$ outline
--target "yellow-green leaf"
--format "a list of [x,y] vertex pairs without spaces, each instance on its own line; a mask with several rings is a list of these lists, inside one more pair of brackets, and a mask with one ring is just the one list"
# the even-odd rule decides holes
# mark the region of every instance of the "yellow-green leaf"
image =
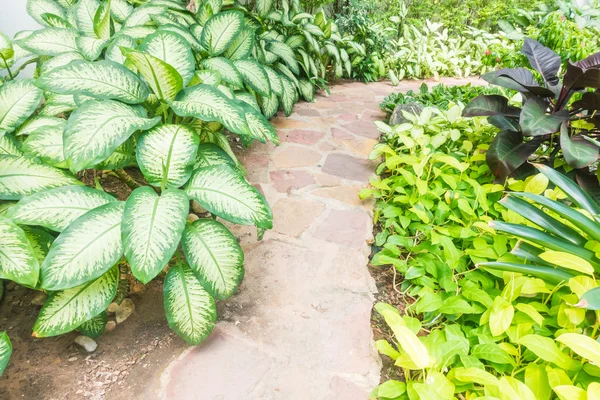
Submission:
[[575,333],[567,333],[558,337],[556,341],[564,344],[580,356],[588,360],[597,365],[600,365],[600,343],[588,336]]
[[539,255],[539,257],[548,262],[556,265],[560,267],[580,272],[591,275],[595,272],[591,264],[587,261],[573,254],[557,251],[547,251]]

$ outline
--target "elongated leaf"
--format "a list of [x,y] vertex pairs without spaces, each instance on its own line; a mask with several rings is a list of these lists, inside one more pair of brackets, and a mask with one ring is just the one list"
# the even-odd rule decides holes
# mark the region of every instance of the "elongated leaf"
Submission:
[[281,42],[273,41],[267,46],[268,50],[277,55],[290,69],[293,72],[298,76],[300,72],[299,67],[294,51],[290,46],[286,44]]
[[53,28],[47,28],[33,32],[31,35],[16,41],[19,46],[26,50],[39,55],[55,56],[67,52],[75,52],[79,51],[76,40],[78,36],[77,32],[71,29]]
[[66,52],[52,58],[44,62],[41,67],[41,75],[48,73],[54,69],[68,64],[73,61],[80,60],[85,60],[84,56],[78,52]]
[[280,142],[274,127],[260,112],[260,110],[254,110],[250,105],[245,105],[242,107],[245,111],[245,117],[253,137],[262,142],[268,140],[275,144],[279,144]]
[[236,239],[224,225],[214,220],[206,219],[201,219],[187,226],[183,234],[182,245],[186,258],[191,268],[202,285],[212,296],[219,300],[223,300],[233,295],[239,286],[244,276],[244,254]]
[[12,351],[12,345],[8,336],[6,332],[2,332],[0,335],[0,377],[8,365]]
[[158,31],[145,39],[140,46],[140,50],[149,54],[161,60],[174,68],[182,76],[184,88],[188,84],[194,75],[195,67],[195,62],[193,54],[186,39],[174,32],[164,31]]
[[94,189],[83,186],[66,186],[42,191],[23,198],[14,206],[8,210],[6,216],[11,219],[16,223],[23,225],[36,225],[45,227],[54,231],[60,232],[67,228],[69,224],[88,211],[116,200],[107,193]]
[[549,97],[554,98],[556,94],[551,90],[540,86],[533,76],[531,71],[525,68],[513,68],[509,69],[505,68],[500,70],[487,73],[481,76],[483,79],[492,84],[515,90],[524,93],[532,93],[544,97]]
[[72,222],[58,237],[54,242],[47,257],[41,267],[41,287],[47,290],[61,290],[75,287],[98,277],[110,269],[123,256],[123,247],[121,241],[121,223],[124,206],[123,202],[112,202],[87,212]]
[[201,63],[206,69],[218,71],[220,72],[222,80],[230,85],[234,87],[239,88],[243,87],[243,83],[242,76],[233,63],[233,62],[226,58],[220,57],[214,57],[210,58],[204,59]]
[[153,15],[163,15],[168,12],[168,8],[160,5],[156,5],[149,3],[138,7],[128,16],[124,23],[124,27],[136,27],[144,25],[148,25],[153,23],[152,18]]
[[12,132],[16,129],[33,114],[40,102],[43,94],[41,90],[37,88],[33,85],[33,81],[27,79],[10,81],[0,87],[0,131]]
[[108,321],[108,314],[104,311],[96,316],[88,320],[81,325],[76,329],[84,335],[94,339],[100,337],[104,333],[106,325]]
[[31,118],[21,125],[19,129],[15,133],[16,136],[27,135],[43,127],[63,126],[66,121],[64,119],[55,117],[43,117],[35,116],[37,117]]
[[553,114],[545,114],[548,106],[545,102],[538,97],[533,97],[525,102],[520,117],[520,125],[525,136],[536,136],[554,133],[559,131],[561,124],[569,118],[569,114],[567,111],[563,111]]
[[41,25],[47,25],[43,17],[44,14],[53,14],[61,18],[66,19],[65,10],[58,4],[52,0],[27,0],[26,8],[27,12],[35,21]]
[[133,12],[133,6],[125,0],[111,0],[111,14],[115,21],[122,23],[126,20],[129,15]]
[[0,154],[3,154],[19,156],[23,155],[23,152],[21,151],[21,147],[14,137],[10,134],[6,132],[0,131]]
[[135,142],[133,137],[130,138],[122,144],[107,158],[95,167],[95,168],[103,170],[113,170],[128,167],[135,166],[137,163],[135,153]]
[[160,117],[149,119],[145,117],[145,111],[113,100],[92,100],[85,103],[72,114],[64,131],[64,154],[72,171],[79,171],[97,164],[111,155],[114,150],[128,139],[135,131],[150,129],[160,121]]
[[600,365],[600,343],[588,336],[576,333],[564,333],[556,338],[556,341],[565,345],[575,352],[575,353],[597,365]]
[[575,306],[581,308],[592,310],[600,310],[600,287],[596,287],[585,292],[581,297],[579,301]]
[[216,320],[216,306],[214,300],[203,287],[195,276],[189,266],[181,264],[170,269],[165,279],[164,286],[164,304],[167,320],[170,327],[189,344],[199,344],[208,337],[214,328]]
[[220,165],[201,168],[196,170],[186,188],[187,194],[212,213],[231,222],[246,225],[255,225],[260,228],[267,229],[272,228],[272,214],[263,196],[236,171],[227,165]]
[[222,148],[215,144],[211,143],[204,143],[199,145],[196,160],[194,166],[194,171],[196,169],[213,165],[229,165],[234,168],[236,167],[236,163]]
[[462,114],[464,117],[487,116],[507,116],[518,117],[520,113],[519,109],[508,104],[508,100],[504,97],[499,95],[480,95],[471,101],[465,108]]
[[106,0],[100,4],[95,14],[94,19],[94,31],[97,37],[105,40],[110,39],[111,35],[111,30],[112,26],[111,19],[111,0]]
[[209,85],[202,84],[185,89],[178,95],[175,101],[169,102],[169,104],[175,113],[180,116],[191,116],[207,122],[218,122],[224,125],[229,131],[243,135],[250,133],[243,111],[231,100],[224,95],[217,89]]
[[87,62],[83,61],[75,61],[63,67],[56,68],[35,81],[36,86],[48,91],[63,94],[81,94],[100,99],[113,99],[132,104],[143,103],[147,98],[149,93],[147,88],[139,78],[120,64],[110,61]]
[[215,15],[208,20],[204,26],[200,40],[201,45],[206,48],[211,56],[216,56],[222,54],[232,43],[240,33],[242,29],[244,18],[243,14],[238,11],[225,11]]
[[168,188],[178,188],[188,181],[192,173],[199,142],[197,133],[186,126],[180,125],[161,125],[141,135],[137,148],[137,158],[141,171],[150,184],[159,187],[163,184]]
[[269,78],[264,68],[257,62],[253,60],[237,60],[233,62],[235,66],[241,74],[245,83],[258,93],[264,96],[270,96],[271,92],[271,87],[269,82]]
[[541,143],[541,137],[535,138],[525,142],[521,132],[507,131],[501,131],[493,140],[486,154],[486,160],[491,170],[498,180],[503,181],[525,163],[528,159],[537,149]]
[[562,123],[560,130],[560,143],[565,161],[573,168],[577,169],[584,168],[594,163],[600,156],[600,149],[593,143],[586,140],[581,136],[569,137],[569,130],[566,125],[566,123]]
[[153,91],[157,98],[163,100],[173,100],[183,87],[183,81],[181,75],[170,65],[160,59],[145,53],[134,50],[127,50],[125,54],[128,62],[134,65],[144,79]]
[[269,119],[276,115],[279,108],[279,100],[275,92],[269,97],[262,97],[262,111],[265,117],[265,118]]
[[64,157],[63,148],[63,127],[59,126],[52,126],[47,128],[43,128],[30,133],[28,137],[23,144],[23,151],[34,156],[39,158],[46,163],[57,168],[66,168],[68,167]]
[[562,63],[560,56],[559,56],[550,49],[544,46],[535,40],[528,38],[526,38],[523,45],[522,51],[527,57],[532,67],[534,67],[542,76],[545,82],[551,85],[556,85],[558,81],[557,75]]
[[281,101],[280,103],[283,109],[286,116],[290,116],[293,111],[294,106],[298,99],[298,93],[294,84],[291,80],[284,76],[281,77],[283,90],[283,94],[281,97]]
[[47,189],[63,186],[82,184],[77,179],[61,170],[39,163],[27,158],[16,156],[0,154],[0,200],[18,200],[27,195]]
[[110,42],[109,39],[101,39],[86,37],[78,37],[76,40],[77,45],[81,53],[86,59],[90,61],[94,61],[99,58],[102,52],[107,46]]
[[55,336],[72,331],[82,324],[103,312],[108,306],[116,295],[119,277],[118,267],[114,266],[96,279],[87,282],[79,286],[65,290],[51,293],[40,312],[33,328],[33,337],[48,337]]
[[568,370],[578,369],[581,368],[581,364],[562,352],[555,343],[553,339],[534,334],[528,334],[519,339],[518,343],[525,346],[537,356],[546,361],[553,363],[562,368]]
[[189,201],[185,192],[175,189],[165,190],[159,197],[152,188],[146,186],[135,189],[126,202],[121,231],[125,255],[130,265],[133,275],[144,284],[155,278],[167,264],[175,252],[184,230],[189,209]]
[[101,3],[97,0],[79,0],[74,8],[74,12],[77,25],[78,29],[85,36],[92,37],[96,37],[94,29],[94,18],[99,7]]
[[0,279],[8,279],[20,284],[30,287],[35,287],[38,281],[39,275],[39,263],[32,246],[23,230],[10,220],[4,217],[0,216],[0,237],[2,237],[2,244],[0,247]]
[[137,43],[132,37],[125,35],[119,35],[112,40],[110,45],[107,48],[105,52],[105,59],[111,61],[121,64],[124,64],[126,58],[121,51],[121,47],[132,49],[136,48]]
[[239,60],[248,58],[252,52],[255,42],[255,33],[253,29],[245,25],[237,36],[230,44],[226,51],[224,53],[225,57],[231,60]]
[[274,0],[257,0],[255,4],[255,10],[258,15],[263,18],[267,16],[268,16],[272,9],[274,4]]
[[478,264],[477,267],[480,267],[493,270],[512,272],[530,275],[541,279],[552,284],[557,285],[563,282],[567,282],[576,275],[566,271],[554,268],[531,265],[505,262],[487,262]]

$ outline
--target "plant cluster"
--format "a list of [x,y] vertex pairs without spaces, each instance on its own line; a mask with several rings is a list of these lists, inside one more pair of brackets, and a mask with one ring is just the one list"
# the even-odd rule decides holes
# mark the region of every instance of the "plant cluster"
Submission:
[[[257,226],[259,234],[272,227],[272,213],[261,193],[246,181],[224,132],[237,134],[243,142],[279,142],[274,127],[267,121],[281,108],[288,116],[300,96],[312,101],[317,85],[324,85],[326,78],[352,72],[348,54],[362,50],[359,45],[339,37],[335,24],[322,13],[317,16],[303,12],[297,3],[258,1],[250,9],[233,2],[206,0],[198,3],[194,13],[180,0],[127,1],[123,0],[28,0],[27,11],[44,28],[18,34],[12,40],[0,34],[0,67],[6,70],[0,90],[0,278],[50,294],[32,330],[35,337],[57,336],[75,329],[93,338],[104,332],[107,306],[116,298],[122,274],[130,274],[144,284],[164,274],[164,305],[169,326],[190,344],[200,343],[212,332],[216,319],[215,301],[233,296],[244,277],[244,254],[234,235],[216,217],[231,223]],[[117,199],[103,190],[103,179],[107,174],[120,179],[129,189]],[[11,349],[7,335],[0,336],[0,372],[6,365]],[[16,79],[23,67],[36,63],[35,79]],[[193,200],[209,214],[188,214]]]

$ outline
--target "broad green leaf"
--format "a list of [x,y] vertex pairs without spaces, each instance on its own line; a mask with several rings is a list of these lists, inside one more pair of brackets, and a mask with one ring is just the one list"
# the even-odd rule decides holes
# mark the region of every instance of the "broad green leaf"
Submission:
[[508,376],[504,376],[500,378],[499,388],[503,400],[537,400],[534,394],[524,383],[520,381],[515,378]]
[[43,75],[48,73],[54,69],[68,64],[73,61],[80,60],[85,60],[84,56],[78,52],[66,52],[68,53],[63,53],[48,60],[43,63],[41,67],[40,74]]
[[514,173],[518,168],[522,166],[537,149],[541,143],[540,136],[524,142],[522,132],[506,131],[499,132],[490,145],[486,155],[486,160],[490,168],[496,177],[502,180]]
[[0,86],[0,131],[5,131],[9,133],[16,129],[33,114],[40,102],[43,95],[42,91],[34,86],[32,81],[27,79],[11,81]]
[[0,131],[0,154],[3,154],[19,156],[23,155],[20,144],[16,140],[12,135],[6,132]]
[[43,107],[38,114],[38,116],[56,116],[56,115],[68,113],[72,111],[77,108],[77,102],[76,104],[73,95],[49,94]]
[[86,102],[71,115],[64,132],[64,154],[72,171],[80,171],[97,164],[110,156],[115,149],[129,138],[135,131],[150,129],[160,121],[160,116],[150,119],[146,117],[144,110],[111,100],[92,100]]
[[265,118],[269,119],[276,115],[279,108],[279,100],[274,91],[270,97],[262,97],[262,111],[265,117]]
[[503,350],[497,345],[492,343],[488,344],[479,344],[474,346],[471,352],[471,355],[480,359],[489,361],[500,364],[506,364],[515,365],[515,362],[512,356],[510,356],[507,352]]
[[546,114],[549,105],[544,102],[540,97],[533,97],[525,102],[520,117],[520,126],[525,136],[537,136],[555,133],[559,131],[562,122],[569,119],[569,113],[565,111],[553,114]]
[[314,102],[315,88],[315,87],[311,82],[306,79],[302,79],[300,80],[299,81],[299,88],[301,93],[304,100],[308,102]]
[[115,21],[122,23],[126,20],[129,15],[133,12],[134,8],[127,0],[111,0],[111,14]]
[[270,85],[272,92],[278,96],[282,96],[284,92],[282,80],[279,74],[274,70],[270,67],[266,66],[262,66],[267,74]]
[[273,125],[259,111],[252,109],[249,105],[244,105],[242,108],[244,109],[246,121],[252,134],[251,136],[262,142],[268,140],[277,145],[280,143],[277,133]]
[[66,120],[63,126],[51,126],[39,129],[30,133],[23,144],[22,148],[24,152],[39,158],[46,163],[57,168],[67,168],[67,164],[64,157],[63,148],[63,131]]
[[[255,4],[255,10],[258,15],[263,18],[264,18],[268,16],[272,9],[274,4],[274,0],[257,0]],[[389,397],[393,397],[391,396],[386,396]]]
[[127,61],[134,65],[140,74],[151,88],[158,99],[165,100],[173,100],[183,87],[183,81],[181,75],[170,65],[160,59],[148,54],[138,51],[129,49],[125,51]]
[[270,96],[271,92],[271,87],[269,81],[269,77],[261,64],[254,60],[235,60],[234,64],[236,68],[240,73],[245,83],[262,96]]
[[118,266],[114,266],[98,277],[90,277],[87,282],[79,286],[51,293],[40,312],[33,328],[33,337],[48,337],[55,336],[72,331],[94,317],[105,311],[116,295],[119,278]]
[[47,257],[41,267],[41,287],[47,290],[55,291],[71,288],[82,284],[100,276],[110,269],[123,256],[123,247],[121,241],[121,223],[124,206],[123,202],[112,202],[87,212],[72,222],[58,237],[54,242]]
[[162,15],[166,14],[168,10],[166,7],[149,3],[150,4],[145,4],[134,9],[134,10],[127,18],[124,22],[124,27],[134,27],[151,24],[153,23],[152,18],[153,15]]
[[254,94],[252,94],[246,91],[238,91],[234,93],[235,97],[234,98],[241,101],[245,103],[256,111],[260,113],[261,111],[260,107]]
[[526,347],[541,359],[553,363],[562,368],[568,370],[578,369],[581,366],[577,362],[561,351],[555,343],[553,339],[534,334],[529,334],[519,339],[518,343]]
[[244,254],[237,240],[225,226],[219,222],[211,219],[200,219],[187,226],[182,236],[182,247],[189,265],[204,288],[217,300],[223,300],[233,295],[239,286],[244,276]]
[[569,385],[562,385],[560,386],[556,386],[552,388],[557,395],[560,400],[588,400],[588,397],[586,391],[578,387]]
[[290,69],[293,72],[297,75],[301,74],[300,73],[299,65],[296,59],[296,56],[293,49],[287,44],[281,42],[273,41],[267,45],[268,50],[277,55]]
[[173,32],[178,34],[186,40],[186,41],[191,47],[193,51],[205,53],[207,50],[203,48],[203,47],[196,38],[190,31],[190,30],[183,27],[172,24],[167,25],[160,25],[158,32]]
[[248,58],[251,54],[255,43],[255,33],[253,29],[247,26],[241,27],[241,32],[237,36],[231,43],[227,49],[224,53],[224,57],[225,57],[231,60],[239,60]]
[[16,136],[27,135],[41,128],[51,127],[58,126],[63,126],[66,121],[65,119],[54,117],[38,116],[31,118],[21,125],[19,129],[15,133]]
[[177,189],[170,189],[162,192],[159,197],[149,185],[134,190],[126,202],[121,229],[121,233],[125,256],[130,265],[133,275],[144,284],[148,283],[158,275],[167,264],[176,250],[184,230],[189,209],[189,201],[185,192]]
[[399,397],[406,392],[406,383],[395,380],[389,380],[377,387],[377,395],[381,398],[385,398],[394,399]]
[[189,266],[181,264],[170,269],[164,281],[164,307],[169,327],[190,344],[197,345],[207,338],[214,328],[217,316],[215,302],[195,276]]
[[514,315],[514,308],[511,303],[502,297],[500,295],[494,299],[494,303],[490,315],[489,320],[489,324],[490,330],[493,336],[499,336],[505,332],[510,326]]
[[298,94],[294,85],[293,82],[286,77],[281,77],[283,91],[283,95],[281,97],[281,104],[283,108],[285,115],[288,116],[293,112],[293,108],[297,101]]
[[94,18],[94,31],[96,35],[99,39],[110,39],[111,35],[111,0],[106,0],[101,3],[96,12]]
[[8,336],[6,332],[2,332],[0,335],[0,376],[2,375],[8,364],[12,353],[12,345]]
[[600,310],[600,287],[596,287],[585,292],[581,297],[579,302],[574,306],[581,308],[592,310]]
[[[194,86],[198,84],[205,84],[217,87],[223,92],[227,94],[226,92],[222,90],[220,85],[221,83],[221,76],[220,72],[212,70],[204,70],[200,71],[197,71],[194,78],[192,79],[191,86]],[[228,91],[232,90],[228,87],[224,87]]]
[[544,366],[542,365],[530,363],[527,366],[525,370],[525,384],[533,391],[535,396],[537,400],[549,400],[552,394],[552,389],[549,383],[547,374]]
[[215,144],[211,143],[204,143],[199,145],[197,153],[196,159],[193,170],[213,165],[229,165],[234,168],[236,167],[236,163],[222,148]]
[[205,59],[201,62],[202,66],[210,70],[215,70],[220,72],[222,80],[230,85],[234,87],[239,88],[243,87],[243,82],[242,77],[240,73],[236,68],[232,61],[226,58],[220,57],[214,57]]
[[77,37],[76,41],[78,48],[83,56],[90,61],[94,61],[99,58],[102,52],[110,42],[108,39],[101,39],[86,37]]
[[0,154],[0,200],[18,200],[27,195],[47,189],[63,186],[82,184],[78,180],[69,174],[63,171],[47,165],[39,163],[31,159],[17,156]]
[[193,54],[186,40],[180,35],[174,32],[164,31],[158,31],[145,39],[140,46],[140,50],[149,54],[161,60],[174,68],[179,73],[183,80],[184,88],[188,84],[194,75],[195,69],[195,62]]
[[225,11],[215,15],[208,20],[204,26],[200,39],[201,45],[206,48],[211,56],[217,56],[223,53],[233,42],[240,33],[244,22],[244,17],[242,13],[238,11]]
[[84,186],[68,186],[52,189],[44,190],[23,198],[14,206],[9,209],[6,215],[16,223],[23,225],[35,225],[44,227],[54,231],[60,232],[67,228],[69,224],[88,211],[108,203],[116,200],[113,197],[104,192]]
[[600,343],[588,336],[576,333],[566,333],[559,336],[556,340],[557,341],[567,346],[577,354],[582,357],[597,365],[600,365]]
[[99,7],[101,3],[97,0],[79,0],[74,9],[74,13],[76,20],[77,26],[84,36],[92,37],[96,37],[94,29],[94,18]]
[[540,254],[539,257],[544,260],[559,267],[580,272],[591,275],[594,273],[594,269],[591,264],[587,261],[573,254],[568,253],[559,251],[547,251]]
[[587,167],[595,162],[600,156],[599,148],[593,143],[587,140],[582,135],[569,136],[569,130],[564,122],[560,127],[560,145],[565,160],[570,167],[578,169]]
[[180,125],[160,125],[143,134],[139,139],[136,152],[139,166],[145,177],[151,185],[160,187],[163,183],[165,188],[178,188],[188,181],[192,173],[199,142],[197,133],[186,126]]
[[78,52],[77,40],[78,34],[75,30],[59,28],[46,28],[34,32],[30,35],[15,42],[22,48],[38,55],[56,56],[63,53],[70,52]]
[[119,35],[112,40],[111,43],[107,48],[105,52],[105,59],[111,61],[121,64],[124,64],[126,57],[121,51],[121,47],[132,49],[136,49],[137,43],[132,37],[125,35]]
[[63,19],[66,19],[66,14],[64,9],[58,4],[52,0],[27,0],[26,8],[27,12],[35,21],[41,25],[47,25],[43,17],[44,14],[52,14],[57,16]]
[[63,67],[56,68],[35,81],[36,86],[48,91],[63,94],[81,94],[100,99],[113,99],[132,104],[143,103],[147,98],[149,93],[147,88],[141,80],[133,73],[120,64],[107,60],[95,62],[75,61]]
[[223,0],[201,0],[198,5],[197,16],[196,14],[196,19],[200,25],[204,26],[209,19],[211,17],[216,14],[220,12],[223,5]]
[[467,368],[458,368],[454,369],[454,377],[458,380],[467,383],[476,383],[482,385],[488,385],[497,386],[499,383],[498,379],[493,375],[485,370],[473,367]]
[[8,279],[25,286],[31,287],[35,287],[38,281],[39,273],[39,263],[32,246],[23,230],[12,221],[4,217],[0,216],[0,237],[2,237],[2,245],[0,248],[0,279]]
[[78,327],[77,326],[77,330],[84,335],[89,337],[95,339],[99,337],[104,333],[106,325],[108,321],[108,314],[104,311],[96,316],[88,320]]
[[199,203],[210,212],[231,222],[246,225],[254,225],[263,229],[270,229],[272,225],[272,213],[263,196],[241,176],[239,172],[226,165],[203,167],[194,172],[186,188],[188,195]]
[[182,90],[174,101],[168,103],[177,115],[187,117],[194,117],[207,122],[218,122],[222,124],[230,131],[241,135],[250,134],[249,128],[243,112],[235,102],[225,96],[217,89],[209,85],[202,84]]

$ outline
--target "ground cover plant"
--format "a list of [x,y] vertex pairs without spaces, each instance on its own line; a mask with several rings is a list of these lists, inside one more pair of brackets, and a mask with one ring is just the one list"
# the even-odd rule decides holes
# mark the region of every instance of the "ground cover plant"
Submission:
[[[35,337],[55,336],[75,330],[92,337],[102,334],[107,320],[105,310],[111,302],[122,300],[124,276],[131,276],[144,284],[158,277],[164,278],[165,313],[170,327],[190,344],[198,344],[210,334],[217,318],[215,302],[233,296],[242,280],[244,255],[237,241],[223,222],[256,226],[260,235],[272,226],[272,213],[262,194],[247,182],[224,133],[237,134],[243,143],[279,141],[269,119],[280,109],[289,115],[300,96],[311,101],[317,86],[325,86],[325,79],[350,72],[349,54],[361,47],[337,36],[333,21],[301,11],[297,3],[258,1],[249,9],[238,4],[209,0],[197,3],[191,12],[181,0],[126,1],[122,0],[28,0],[27,11],[44,28],[31,32],[20,32],[12,39],[0,34],[0,68],[7,70],[0,86],[0,264],[0,278],[50,294],[32,330]],[[12,348],[7,335],[0,335],[0,373],[6,365]],[[104,189],[107,176],[115,178],[126,188],[115,197]],[[36,66],[33,79],[19,79],[19,74],[29,63]],[[189,214],[194,201],[200,210]]]

